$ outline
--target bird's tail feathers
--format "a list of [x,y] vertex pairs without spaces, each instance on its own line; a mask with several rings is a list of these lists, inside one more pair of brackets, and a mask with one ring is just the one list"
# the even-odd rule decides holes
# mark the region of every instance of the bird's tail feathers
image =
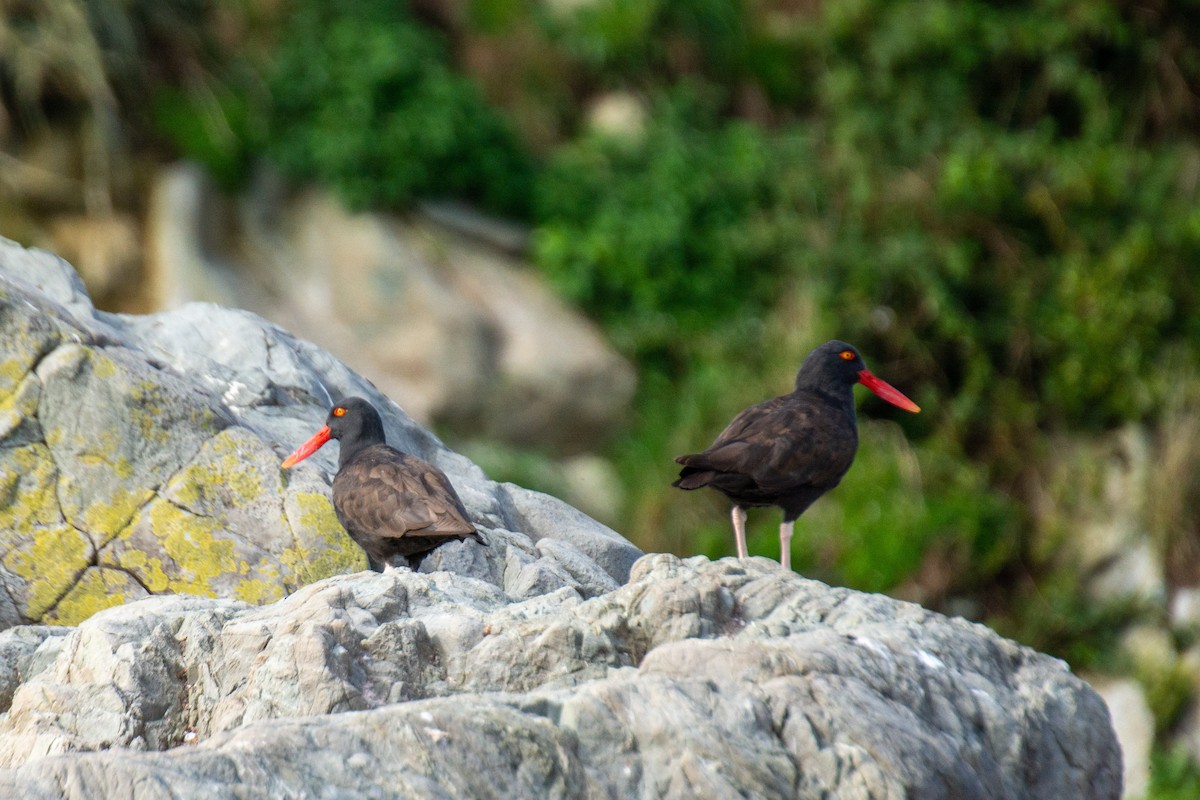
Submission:
[[[695,466],[686,466],[681,470],[679,478],[672,483],[672,486],[686,490],[698,489],[708,485],[711,481],[715,473],[712,470]],[[676,460],[684,463],[680,460],[687,457],[682,457]]]

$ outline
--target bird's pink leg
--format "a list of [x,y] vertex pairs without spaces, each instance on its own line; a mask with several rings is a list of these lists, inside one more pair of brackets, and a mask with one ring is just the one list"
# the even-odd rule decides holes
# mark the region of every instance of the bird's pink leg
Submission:
[[748,557],[745,528],[747,513],[742,507],[735,505],[732,510],[732,520],[735,534],[738,556],[739,558],[743,559]]
[[793,526],[794,522],[783,522],[780,527],[780,535],[781,549],[780,562],[784,569],[791,571],[791,556],[790,545],[793,534]]

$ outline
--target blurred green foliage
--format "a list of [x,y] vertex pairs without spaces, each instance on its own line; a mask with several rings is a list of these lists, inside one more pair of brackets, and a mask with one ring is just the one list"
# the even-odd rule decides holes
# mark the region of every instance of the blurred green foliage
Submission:
[[270,83],[273,105],[268,152],[285,171],[301,179],[317,179],[337,189],[351,206],[406,207],[419,197],[460,197],[497,211],[522,214],[530,196],[531,162],[500,115],[486,104],[473,84],[451,68],[448,50],[436,31],[417,22],[400,2],[369,0],[332,6],[319,0],[295,0],[287,17]]
[[1193,800],[1200,795],[1200,766],[1183,746],[1167,750],[1157,750],[1151,754],[1150,784],[1144,800]]
[[157,130],[172,141],[182,154],[202,165],[222,188],[232,189],[240,185],[248,175],[250,164],[256,153],[261,151],[267,138],[265,116],[253,102],[248,93],[231,91],[227,84],[191,91],[175,86],[166,86],[159,90],[153,100],[153,113]]
[[792,238],[773,220],[755,219],[785,201],[779,193],[794,188],[778,181],[775,166],[778,145],[753,126],[738,121],[719,125],[712,111],[682,92],[664,102],[640,142],[598,135],[587,136],[558,150],[537,182],[535,260],[564,293],[602,320],[627,352],[639,356],[658,352],[681,353],[678,338],[693,335],[738,314],[766,312],[774,298],[785,264],[779,257],[780,237]]

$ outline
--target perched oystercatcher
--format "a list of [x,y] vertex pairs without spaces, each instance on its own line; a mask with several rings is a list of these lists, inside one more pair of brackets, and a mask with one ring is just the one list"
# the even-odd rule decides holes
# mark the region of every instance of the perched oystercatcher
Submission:
[[333,503],[339,521],[366,553],[372,570],[387,572],[394,567],[394,558],[403,557],[414,570],[424,555],[445,542],[473,537],[482,543],[448,477],[436,466],[386,445],[382,420],[374,407],[364,399],[351,396],[333,407],[324,426],[281,464],[286,469],[309,457],[332,438],[340,441],[339,467],[332,484]]
[[724,493],[733,503],[732,516],[739,558],[747,557],[745,534],[746,508],[777,505],[784,511],[780,532],[782,566],[790,570],[790,545],[794,521],[819,497],[838,484],[853,462],[858,442],[852,385],[859,382],[890,404],[914,413],[921,409],[895,388],[870,373],[855,347],[835,339],[816,348],[806,357],[798,372],[794,392],[751,407],[739,413],[706,451],[674,459],[684,466],[673,486],[688,490],[709,487]]

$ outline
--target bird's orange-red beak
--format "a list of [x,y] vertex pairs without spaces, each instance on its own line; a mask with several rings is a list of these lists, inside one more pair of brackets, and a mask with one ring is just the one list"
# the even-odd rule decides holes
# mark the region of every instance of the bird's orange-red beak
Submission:
[[859,381],[871,391],[887,402],[909,412],[916,413],[920,412],[920,408],[902,393],[883,380],[873,375],[869,370],[864,369],[858,372]]
[[287,469],[309,457],[331,439],[331,431],[328,426],[324,426],[308,440],[302,444],[282,462],[281,468]]

